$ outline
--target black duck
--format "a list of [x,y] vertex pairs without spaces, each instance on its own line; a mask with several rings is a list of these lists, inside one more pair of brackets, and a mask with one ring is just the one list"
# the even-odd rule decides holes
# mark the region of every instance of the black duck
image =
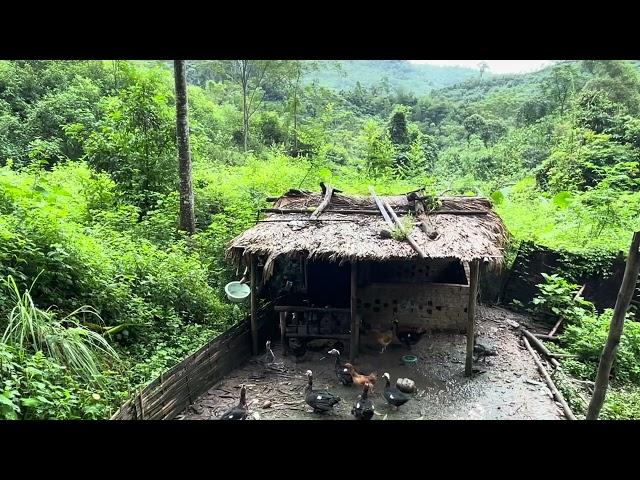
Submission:
[[384,392],[384,396],[387,402],[397,408],[402,405],[406,403],[410,398],[410,396],[404,393],[395,387],[391,387],[390,382],[390,377],[389,373],[384,373],[383,376],[386,381],[386,386]]
[[373,402],[368,398],[368,394],[370,386],[370,383],[365,383],[362,394],[361,395],[352,408],[351,414],[358,419],[363,420],[369,420],[374,416],[375,408]]
[[336,358],[334,370],[337,378],[342,385],[348,386],[353,384],[353,379],[347,367],[341,363],[340,351],[334,348],[327,353],[331,355],[335,355]]
[[233,407],[222,415],[218,420],[245,420],[248,415],[248,407],[246,401],[246,389],[245,385],[241,385],[240,398],[238,405]]
[[308,378],[308,384],[304,391],[305,395],[305,402],[312,407],[315,413],[324,413],[332,410],[333,406],[339,402],[341,398],[325,390],[313,390],[312,370],[307,370],[306,374]]

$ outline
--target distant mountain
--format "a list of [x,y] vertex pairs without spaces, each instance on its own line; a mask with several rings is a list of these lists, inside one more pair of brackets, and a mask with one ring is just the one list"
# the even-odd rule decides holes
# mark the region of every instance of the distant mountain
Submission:
[[[455,66],[437,66],[426,64],[414,64],[404,60],[335,60],[320,62],[320,68],[307,75],[306,82],[316,81],[323,86],[339,90],[352,89],[358,81],[362,86],[369,87],[379,82],[386,77],[392,89],[400,89],[412,92],[418,96],[426,94],[433,90],[449,86],[474,78],[479,78],[479,71],[474,69]],[[485,74],[485,78],[490,75]]]

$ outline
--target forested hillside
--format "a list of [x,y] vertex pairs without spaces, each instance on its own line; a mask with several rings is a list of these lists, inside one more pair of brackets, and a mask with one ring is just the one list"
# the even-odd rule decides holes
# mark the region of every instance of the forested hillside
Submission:
[[[324,180],[347,192],[368,194],[367,185],[374,185],[379,194],[400,193],[424,187],[431,191],[490,195],[514,238],[574,252],[613,252],[628,249],[632,231],[640,229],[640,80],[635,63],[620,61],[563,62],[535,74],[480,77],[478,71],[419,66],[389,61],[377,66],[341,62],[345,78],[333,62],[273,61],[201,61],[188,63],[190,132],[197,233],[189,237],[178,230],[178,184],[174,82],[171,62],[83,61],[0,61],[0,278],[0,331],[5,333],[0,344],[0,418],[106,418],[131,393],[245,315],[243,308],[224,302],[222,287],[237,275],[223,258],[227,242],[254,222],[267,196],[279,195],[291,188],[315,189]],[[595,339],[576,370],[587,379],[593,377],[593,353],[603,346],[606,317],[577,320]],[[633,327],[624,341],[627,363],[619,381],[635,387],[640,369],[640,343]],[[640,415],[638,396],[621,401],[632,410],[611,410],[610,416]]]

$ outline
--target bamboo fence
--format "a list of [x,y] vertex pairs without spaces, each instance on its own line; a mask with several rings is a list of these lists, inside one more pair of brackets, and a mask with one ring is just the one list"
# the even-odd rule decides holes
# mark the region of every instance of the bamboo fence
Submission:
[[244,321],[211,340],[200,349],[170,369],[164,372],[136,395],[125,402],[111,418],[111,420],[165,420],[174,418],[228,373],[248,359],[251,355],[251,336],[248,319]]

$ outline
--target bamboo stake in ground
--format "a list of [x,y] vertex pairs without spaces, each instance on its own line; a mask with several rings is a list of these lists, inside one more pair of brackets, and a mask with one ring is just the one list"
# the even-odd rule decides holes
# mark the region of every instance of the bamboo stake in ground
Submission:
[[596,420],[603,405],[608,385],[612,365],[616,355],[623,330],[625,317],[633,295],[640,271],[640,232],[634,232],[622,283],[619,291],[610,326],[609,334],[601,356],[595,384],[595,389],[588,408],[587,420]]
[[[563,317],[560,317],[548,335],[552,338],[562,323],[564,319]],[[574,302],[580,297],[584,290],[587,284],[583,284],[583,285],[574,297],[573,300]]]
[[525,346],[533,358],[539,371],[545,380],[554,397],[562,406],[568,420],[576,420],[576,418],[562,395],[558,390],[546,369],[538,358],[537,355],[529,343],[526,337],[522,337]]

